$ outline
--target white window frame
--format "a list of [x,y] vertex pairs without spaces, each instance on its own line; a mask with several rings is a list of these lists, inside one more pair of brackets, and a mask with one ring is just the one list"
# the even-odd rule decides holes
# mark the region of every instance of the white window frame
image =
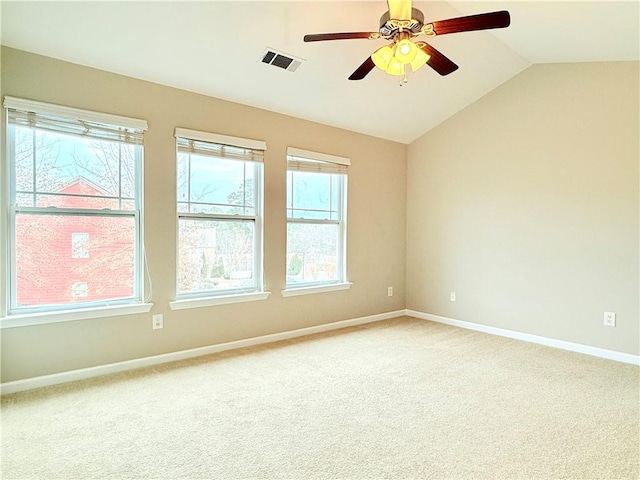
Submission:
[[[184,128],[176,128],[175,132],[176,142],[176,169],[178,162],[178,155],[181,149],[178,145],[180,141],[191,141],[204,142],[214,147],[224,148],[225,146],[242,148],[254,151],[257,157],[255,161],[243,159],[235,160],[253,164],[254,215],[244,215],[213,213],[201,213],[181,212],[177,207],[180,200],[176,200],[176,300],[170,303],[170,307],[174,310],[267,299],[270,292],[266,292],[264,288],[263,235],[263,181],[264,169],[262,157],[267,148],[266,141],[247,139],[206,132],[197,131]],[[181,220],[210,221],[253,222],[254,227],[252,276],[255,283],[250,287],[213,290],[212,289],[189,292],[179,292],[179,278],[180,274],[179,265],[180,245],[179,232]],[[211,154],[212,158],[234,159],[233,158],[221,157]]]
[[[142,221],[143,193],[143,133],[148,129],[146,120],[125,117],[12,97],[4,97],[7,152],[7,178],[6,182],[8,195],[3,201],[7,204],[6,248],[7,270],[4,308],[0,315],[2,328],[38,324],[148,311],[152,305],[144,302],[143,228]],[[132,217],[135,226],[134,253],[133,293],[130,297],[91,302],[83,302],[23,307],[17,306],[17,275],[15,235],[16,229],[16,215],[21,213],[43,215],[114,217]],[[135,144],[135,155],[134,210],[124,210],[27,207],[18,206],[16,202],[15,165],[15,131],[16,121],[10,121],[10,114],[31,118],[36,131],[42,120],[48,130],[93,137],[99,140],[115,140]]]
[[[334,280],[286,284],[285,290],[281,291],[284,297],[344,290],[350,288],[351,283],[347,281],[347,194],[349,158],[301,149],[293,147],[287,147],[287,192],[290,188],[288,171],[309,171],[305,163],[310,164],[314,162],[317,166],[318,173],[326,173],[339,174],[338,208],[336,209],[339,214],[339,219],[326,219],[292,218],[287,211],[287,225],[292,224],[313,224],[324,225],[329,224],[338,225],[338,256],[336,268],[338,277]],[[287,241],[286,257],[288,257],[288,234]]]

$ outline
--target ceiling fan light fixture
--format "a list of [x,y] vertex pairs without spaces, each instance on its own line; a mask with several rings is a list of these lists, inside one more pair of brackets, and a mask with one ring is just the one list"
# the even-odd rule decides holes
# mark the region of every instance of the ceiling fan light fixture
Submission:
[[403,64],[410,64],[415,58],[419,49],[412,41],[407,38],[398,41],[395,52],[395,58]]
[[393,48],[389,45],[385,45],[374,52],[371,56],[371,58],[376,66],[382,70],[386,71],[392,58],[394,57],[394,53]]
[[413,60],[410,64],[413,72],[414,72],[421,68],[430,60],[431,56],[424,51],[420,48],[416,46],[416,50],[417,50],[415,58]]
[[391,75],[402,76],[405,74],[405,64],[401,63],[394,55],[390,61],[385,71],[387,73]]

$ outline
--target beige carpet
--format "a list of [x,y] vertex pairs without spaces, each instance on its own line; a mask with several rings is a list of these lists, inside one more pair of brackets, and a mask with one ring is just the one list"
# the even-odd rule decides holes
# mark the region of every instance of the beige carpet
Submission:
[[405,317],[302,339],[208,356],[178,363],[6,396],[2,399],[2,479],[249,478],[390,478],[531,479],[558,478],[636,479],[640,476],[639,371],[637,367]]

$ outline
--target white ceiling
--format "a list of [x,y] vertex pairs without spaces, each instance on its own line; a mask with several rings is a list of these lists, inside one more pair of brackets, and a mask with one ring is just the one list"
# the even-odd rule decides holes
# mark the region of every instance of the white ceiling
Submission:
[[[305,33],[377,31],[386,1],[240,1],[164,2],[58,1],[33,2],[1,0],[1,44],[89,66],[404,143],[412,141],[534,63],[640,60],[639,1],[522,1],[414,1],[414,6],[424,12],[426,22],[489,11],[510,10],[511,26],[507,29],[446,35],[433,38],[430,43],[460,66],[459,70],[442,78],[427,66],[409,77],[408,84],[400,88],[398,80],[375,69],[361,82],[346,79],[385,40],[350,40],[310,43],[301,41]],[[294,74],[259,62],[267,46],[307,60]]]

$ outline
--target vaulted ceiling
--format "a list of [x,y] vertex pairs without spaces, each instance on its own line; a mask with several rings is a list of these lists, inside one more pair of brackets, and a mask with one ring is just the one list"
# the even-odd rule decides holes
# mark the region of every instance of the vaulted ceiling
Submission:
[[[635,1],[470,1],[414,1],[413,6],[423,11],[426,22],[490,11],[509,10],[512,25],[505,29],[438,36],[428,41],[461,67],[444,78],[428,67],[411,74],[406,85],[399,87],[399,79],[375,69],[362,81],[348,81],[349,75],[376,49],[385,44],[384,40],[351,40],[305,43],[301,40],[306,33],[378,31],[380,16],[388,9],[386,1],[232,1],[177,2],[140,1],[0,2],[3,45],[236,102],[403,143],[409,143],[534,63],[613,61],[639,61],[639,3]],[[266,47],[306,60],[295,73],[260,62]]]

